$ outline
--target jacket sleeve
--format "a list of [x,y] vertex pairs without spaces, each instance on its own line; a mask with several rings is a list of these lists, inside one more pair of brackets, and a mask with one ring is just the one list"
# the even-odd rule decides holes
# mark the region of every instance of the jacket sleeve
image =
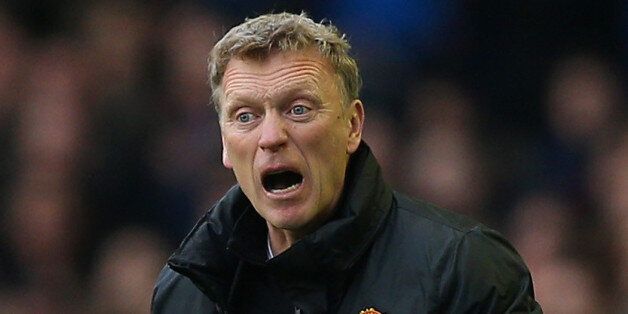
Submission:
[[521,258],[511,245],[497,232],[481,226],[477,226],[464,234],[452,247],[451,255],[440,282],[442,306],[445,313],[543,313],[540,305],[535,301],[531,276],[526,266]]
[[186,277],[165,266],[162,270],[158,278],[153,294],[151,305],[151,314],[200,313],[219,314],[216,305],[211,301]]

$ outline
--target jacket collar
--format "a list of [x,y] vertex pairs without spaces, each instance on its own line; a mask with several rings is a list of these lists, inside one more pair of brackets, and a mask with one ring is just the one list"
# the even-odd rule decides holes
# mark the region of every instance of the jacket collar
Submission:
[[334,217],[316,231],[303,238],[283,253],[266,262],[266,241],[267,233],[265,221],[259,216],[239,187],[235,186],[201,219],[168,261],[171,267],[191,279],[205,293],[224,300],[240,260],[270,268],[290,277],[313,276],[322,272],[337,272],[347,270],[362,256],[372,243],[376,234],[381,227],[392,204],[392,191],[383,181],[380,168],[367,145],[363,141],[359,148],[351,157],[342,197],[335,211]]
[[230,287],[239,262],[235,256],[226,252],[226,244],[233,232],[237,219],[251,206],[241,189],[236,185],[229,190],[222,199],[217,202],[197,223],[168,260],[168,265],[174,270],[187,277],[205,294],[213,301],[223,304],[227,299]]

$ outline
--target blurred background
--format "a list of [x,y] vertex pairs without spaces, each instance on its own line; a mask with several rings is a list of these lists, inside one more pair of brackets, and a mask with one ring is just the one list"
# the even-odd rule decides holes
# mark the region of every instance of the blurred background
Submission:
[[526,260],[532,272],[537,296],[546,313],[628,313],[628,133],[626,96],[628,60],[628,3],[624,1],[402,0],[291,1],[219,0],[180,1],[72,0],[4,0],[0,7],[0,313],[147,313],[156,274],[192,225],[236,180],[221,166],[219,129],[206,84],[206,56],[216,39],[245,18],[270,12],[306,10],[314,20],[328,19],[349,36],[365,82],[362,94],[367,110],[365,137],[379,159],[390,183],[399,191],[474,217],[506,235]]

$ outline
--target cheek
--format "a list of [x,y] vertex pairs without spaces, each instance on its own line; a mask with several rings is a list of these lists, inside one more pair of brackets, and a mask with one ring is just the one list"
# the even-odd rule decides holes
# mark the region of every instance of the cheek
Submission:
[[252,167],[253,159],[253,152],[247,151],[247,145],[246,140],[241,138],[235,137],[226,138],[225,147],[228,158],[232,165],[232,169],[238,180],[242,179],[245,174],[249,172]]
[[319,149],[324,149],[328,151],[333,151],[345,145],[348,139],[348,128],[343,124],[341,119],[332,116],[328,116],[316,121],[316,125],[311,125],[301,130],[299,130],[302,136],[310,145],[319,147]]
[[[344,130],[337,128],[328,128],[321,128],[321,132],[306,132],[303,136],[305,147],[304,151],[305,157],[315,173],[319,176],[319,179],[326,181],[331,180],[336,181],[335,177],[344,175],[344,170],[348,157],[346,153],[346,145],[348,137],[342,131]],[[320,182],[326,184],[331,182]]]
[[230,132],[230,134],[224,136],[227,149],[229,154],[232,159],[244,159],[251,154],[250,150],[253,150],[257,148],[255,141],[255,134],[248,134],[242,133]]
[[315,138],[316,144],[319,150],[326,152],[324,157],[328,159],[333,160],[339,158],[344,157],[346,151],[348,138],[343,129],[336,127],[329,130],[329,131],[322,135]]

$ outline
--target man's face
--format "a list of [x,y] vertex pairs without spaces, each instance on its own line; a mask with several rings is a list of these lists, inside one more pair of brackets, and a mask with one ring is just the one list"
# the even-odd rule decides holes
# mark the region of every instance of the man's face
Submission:
[[221,100],[220,119],[223,143],[223,162],[226,167],[233,169],[236,179],[256,210],[267,222],[270,228],[289,230],[302,235],[310,232],[324,222],[339,199],[342,192],[349,155],[356,150],[360,142],[363,118],[362,104],[355,99],[347,108],[343,108],[337,80],[328,61],[314,49],[293,52],[275,52],[262,61],[251,59],[233,59],[228,63],[222,82],[223,95]]

